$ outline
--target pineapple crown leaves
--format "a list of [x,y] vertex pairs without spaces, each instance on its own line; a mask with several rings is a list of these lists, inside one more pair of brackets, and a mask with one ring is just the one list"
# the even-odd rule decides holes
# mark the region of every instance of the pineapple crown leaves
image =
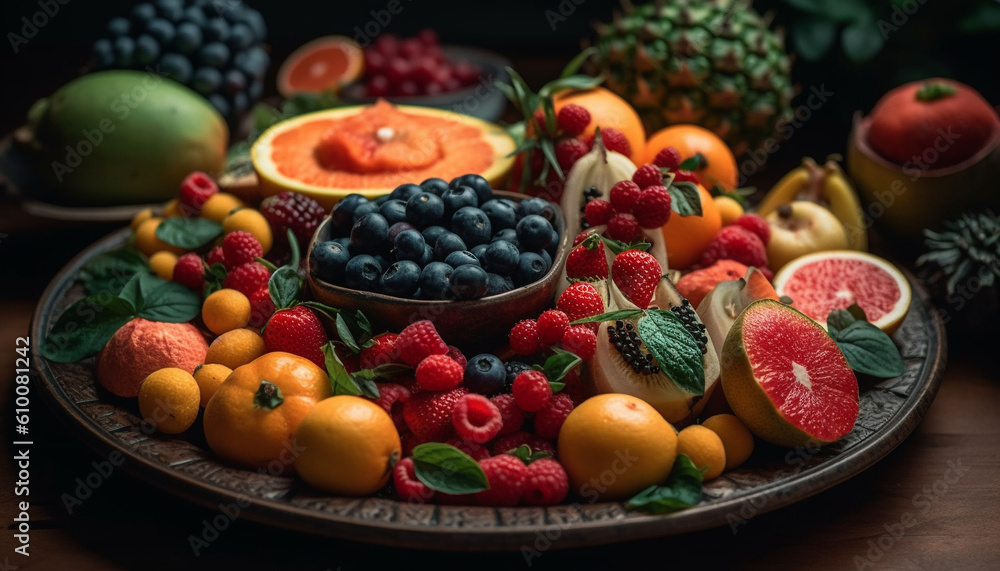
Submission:
[[924,229],[925,244],[929,251],[918,258],[917,266],[936,266],[947,277],[946,290],[949,295],[954,294],[958,284],[974,276],[979,278],[983,287],[991,287],[1000,275],[1000,219],[991,210],[977,213],[967,212],[956,220],[944,222],[945,232],[937,232]]

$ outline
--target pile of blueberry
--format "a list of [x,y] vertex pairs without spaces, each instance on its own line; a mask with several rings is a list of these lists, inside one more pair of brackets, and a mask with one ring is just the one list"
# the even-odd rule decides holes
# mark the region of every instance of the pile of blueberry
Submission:
[[322,281],[349,288],[405,298],[428,300],[469,300],[502,293],[537,281],[550,270],[561,238],[553,225],[557,207],[542,198],[531,198],[518,202],[494,197],[489,183],[480,175],[466,174],[449,181],[433,177],[418,184],[403,184],[387,195],[371,201],[359,194],[347,195],[331,211],[331,240],[318,243],[310,254],[313,273]]

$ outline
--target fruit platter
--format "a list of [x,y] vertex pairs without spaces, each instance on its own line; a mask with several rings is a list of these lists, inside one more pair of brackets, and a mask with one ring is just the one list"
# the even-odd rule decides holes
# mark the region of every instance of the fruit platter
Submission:
[[[42,340],[35,366],[42,394],[75,436],[102,454],[121,453],[123,471],[183,499],[270,526],[370,543],[439,550],[539,550],[538,537],[559,549],[745,525],[750,519],[829,489],[877,463],[914,431],[936,394],[947,356],[944,324],[922,283],[870,239],[872,197],[884,194],[875,168],[902,168],[901,140],[917,140],[881,102],[848,143],[852,161],[842,168],[836,144],[827,160],[798,156],[793,169],[768,188],[746,189],[746,158],[779,135],[791,116],[795,90],[783,41],[753,9],[708,1],[693,15],[684,3],[642,5],[598,28],[596,38],[558,75],[534,90],[514,68],[492,60],[490,91],[505,96],[507,126],[433,99],[476,87],[487,68],[442,45],[431,29],[406,39],[384,33],[365,48],[346,36],[320,37],[292,53],[277,72],[282,105],[254,111],[269,64],[263,21],[247,6],[213,18],[198,1],[145,4],[111,23],[94,47],[94,68],[34,106],[14,140],[55,199],[68,207],[155,204],[136,211],[129,224],[83,250],[53,279],[37,306],[30,336]],[[991,118],[949,155],[947,176],[974,178],[993,168],[1000,118]],[[682,28],[698,17],[717,41],[703,52],[644,49],[636,66],[636,38],[649,39],[648,20]],[[898,96],[946,115],[973,109],[978,93],[958,83],[932,78]],[[930,263],[961,265],[961,252],[937,234]],[[707,60],[717,76],[701,85],[682,87]],[[127,116],[93,124],[94,114],[118,102]],[[753,30],[753,42],[732,41],[733,29]],[[670,71],[671,82],[645,74],[651,66]],[[155,63],[167,67],[165,77],[142,70]]]

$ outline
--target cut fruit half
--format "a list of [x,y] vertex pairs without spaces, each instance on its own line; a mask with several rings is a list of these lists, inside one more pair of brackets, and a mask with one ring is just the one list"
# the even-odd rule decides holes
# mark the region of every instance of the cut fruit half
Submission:
[[868,321],[890,334],[896,329],[906,316],[911,302],[911,291],[905,276],[888,261],[867,253],[850,250],[834,250],[814,253],[796,258],[783,267],[775,276],[773,284],[778,295],[790,298],[794,307],[825,327],[827,317],[831,311],[857,304],[865,313]]
[[330,89],[337,91],[341,85],[354,81],[360,77],[364,68],[362,49],[353,39],[343,36],[326,36],[311,41],[300,47],[285,60],[279,70],[277,77],[277,87],[280,94],[286,98],[300,92],[320,93]]

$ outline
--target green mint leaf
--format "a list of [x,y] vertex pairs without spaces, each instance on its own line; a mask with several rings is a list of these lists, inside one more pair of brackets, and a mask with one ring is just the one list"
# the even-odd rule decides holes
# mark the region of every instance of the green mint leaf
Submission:
[[122,287],[117,296],[131,305],[133,309],[134,314],[137,314],[143,310],[144,306],[143,296],[140,283],[140,274],[134,274]]
[[664,485],[660,486],[651,486],[630,499],[626,504],[626,508],[653,514],[665,514],[695,505],[701,500],[703,475],[701,470],[696,467],[687,455],[679,454],[676,459],[673,468]]
[[[582,363],[582,359],[574,353],[558,348],[554,348],[555,354],[547,358],[543,366],[543,371],[553,388],[553,392],[557,392],[562,389],[565,385],[562,380],[572,369]],[[560,385],[557,390],[556,385]]]
[[363,348],[371,347],[374,343],[372,326],[369,320],[361,310],[356,310],[354,317],[354,321],[359,332],[356,336],[359,345]]
[[222,225],[211,220],[200,218],[173,217],[165,219],[157,226],[155,234],[161,240],[168,244],[190,250],[200,248],[219,237],[223,233]]
[[294,233],[289,227],[286,231],[286,235],[291,251],[291,258],[286,267],[290,267],[296,269],[299,267],[301,259],[300,250],[300,246]]
[[612,253],[616,255],[629,250],[635,250],[648,251],[651,247],[652,244],[641,239],[639,241],[632,243],[626,243],[624,242],[602,237],[605,247],[609,249]]
[[668,190],[671,197],[671,209],[678,214],[682,216],[702,216],[702,212],[700,192],[695,184],[687,181],[681,182],[674,182],[669,185]]
[[430,488],[440,492],[455,495],[471,494],[490,489],[484,472],[475,460],[455,447],[447,444],[437,443],[424,443],[413,448],[413,457],[416,477]]
[[378,399],[380,395],[378,386],[374,381],[375,376],[372,369],[365,369],[349,375],[360,389],[363,395],[374,399]]
[[630,309],[626,310],[617,310],[571,321],[571,325],[579,325],[589,323],[598,323],[606,321],[626,320],[643,315],[645,311],[637,309]]
[[139,281],[140,301],[134,304],[138,316],[153,321],[176,323],[181,323],[189,321],[197,317],[201,313],[202,300],[199,295],[180,284],[163,280],[155,276],[147,274],[139,274]]
[[268,280],[268,287],[272,300],[275,305],[276,310],[292,307],[296,302],[298,298],[301,284],[299,275],[294,267],[287,266],[283,266],[273,273]]
[[549,384],[554,395],[562,391],[565,387],[566,383],[562,382],[550,381]]
[[117,294],[128,280],[137,273],[151,273],[147,259],[136,250],[125,247],[100,254],[87,262],[81,269],[78,278],[88,294],[108,293]]
[[358,354],[361,350],[343,314],[344,313],[338,313],[335,320],[337,333],[340,339],[353,353]]
[[869,375],[879,378],[890,378],[898,376],[905,372],[905,367],[898,350],[888,335],[877,327],[865,321],[856,321],[837,333],[834,339],[847,359],[848,363],[855,372]]
[[700,153],[696,153],[695,155],[681,162],[677,169],[680,170],[695,171],[701,168],[708,166],[706,158]]
[[41,352],[44,357],[52,361],[62,363],[73,363],[98,353],[118,329],[134,317],[134,308],[129,302],[109,293],[88,296],[74,303],[67,308],[53,326],[42,344]]
[[203,279],[205,283],[204,290],[202,295],[207,298],[210,294],[223,288],[222,283],[226,278],[228,273],[224,265],[220,262],[216,262],[209,267],[203,274]]
[[412,376],[414,368],[407,365],[395,363],[388,363],[379,365],[372,369],[375,378],[384,381],[391,381],[404,376]]
[[652,310],[638,320],[637,327],[639,336],[655,359],[661,370],[665,374],[680,388],[692,394],[703,395],[705,385],[703,356],[694,338],[684,327],[680,320],[671,310]]
[[336,353],[332,341],[322,346],[322,351],[324,355],[326,368],[330,382],[331,388],[334,395],[344,395],[359,396],[363,393],[361,389],[355,381],[347,372],[342,362]]
[[504,453],[515,456],[527,465],[537,460],[545,458],[550,458],[551,454],[543,450],[539,450],[533,451],[527,444],[522,444],[517,448]]
[[830,336],[835,338],[839,332],[857,321],[853,315],[845,309],[838,309],[830,312],[827,318],[827,329]]

